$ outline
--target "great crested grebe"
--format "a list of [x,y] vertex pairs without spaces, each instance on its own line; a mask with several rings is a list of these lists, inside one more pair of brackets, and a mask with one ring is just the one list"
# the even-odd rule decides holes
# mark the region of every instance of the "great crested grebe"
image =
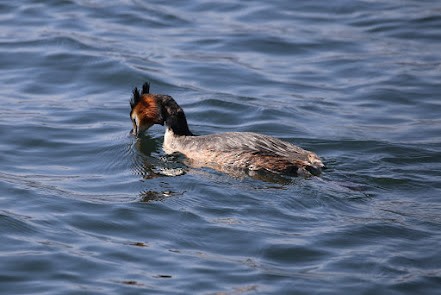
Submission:
[[136,87],[133,91],[133,96],[130,102],[131,108],[130,116],[133,123],[133,128],[132,132],[135,136],[139,136],[154,124],[165,125],[166,129],[164,139],[163,148],[166,154],[180,153],[184,155],[191,166],[208,167],[222,171],[241,170],[252,174],[258,172],[269,172],[296,176],[301,175],[307,176],[320,174],[324,166],[321,160],[316,154],[289,143],[273,137],[261,134],[249,132],[230,132],[198,136],[193,134],[189,129],[184,111],[171,96],[159,94],[150,94],[150,83],[144,83],[141,94]]

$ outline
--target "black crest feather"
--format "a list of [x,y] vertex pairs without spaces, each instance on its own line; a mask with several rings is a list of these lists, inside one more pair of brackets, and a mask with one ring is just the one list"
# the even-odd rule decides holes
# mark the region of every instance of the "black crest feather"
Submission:
[[136,86],[133,91],[133,95],[131,100],[130,101],[131,108],[133,109],[140,100],[140,94]]
[[150,88],[150,84],[149,82],[145,82],[142,87],[142,93],[141,91],[142,96],[144,94],[149,94],[150,92],[149,93]]

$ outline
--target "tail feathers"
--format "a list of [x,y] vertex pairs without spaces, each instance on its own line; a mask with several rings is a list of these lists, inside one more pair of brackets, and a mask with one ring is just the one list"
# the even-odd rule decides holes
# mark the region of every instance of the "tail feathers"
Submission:
[[312,165],[308,165],[304,167],[306,171],[307,170],[310,173],[315,176],[319,176],[321,173],[324,167],[325,166],[316,166]]

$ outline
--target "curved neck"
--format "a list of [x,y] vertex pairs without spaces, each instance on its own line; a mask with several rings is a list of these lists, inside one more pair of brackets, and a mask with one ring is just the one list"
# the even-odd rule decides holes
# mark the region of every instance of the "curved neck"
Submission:
[[162,114],[165,126],[172,130],[175,135],[180,136],[191,136],[193,135],[188,126],[185,114],[183,110],[176,102],[172,97],[168,96],[162,96]]

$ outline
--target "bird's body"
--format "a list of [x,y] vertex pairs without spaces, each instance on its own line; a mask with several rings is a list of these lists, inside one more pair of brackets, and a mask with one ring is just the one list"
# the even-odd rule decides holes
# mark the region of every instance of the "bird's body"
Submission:
[[249,132],[230,132],[198,136],[193,134],[189,129],[184,112],[172,97],[165,95],[149,94],[149,83],[145,83],[141,95],[135,87],[131,105],[132,109],[130,115],[134,125],[133,132],[138,136],[154,124],[166,125],[163,148],[167,154],[179,153],[184,155],[190,164],[197,167],[210,167],[221,171],[242,170],[246,172],[263,171],[292,175],[319,175],[324,165],[318,156],[314,153],[303,149],[288,142],[266,135]]

